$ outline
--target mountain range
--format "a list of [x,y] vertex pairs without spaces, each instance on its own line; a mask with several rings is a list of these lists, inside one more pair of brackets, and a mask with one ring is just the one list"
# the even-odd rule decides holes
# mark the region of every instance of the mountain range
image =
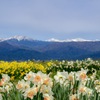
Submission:
[[65,40],[61,40],[55,39],[54,38],[44,41],[36,40],[29,38],[28,38],[24,36],[15,36],[10,38],[4,39],[0,39],[0,60],[10,61],[15,60],[21,61],[26,60],[33,60],[31,59],[40,60],[72,60],[79,60],[87,58],[98,59],[100,59],[100,41],[98,40],[94,40],[96,41],[82,39],[78,38],[79,39],[74,39],[68,40],[70,39]]

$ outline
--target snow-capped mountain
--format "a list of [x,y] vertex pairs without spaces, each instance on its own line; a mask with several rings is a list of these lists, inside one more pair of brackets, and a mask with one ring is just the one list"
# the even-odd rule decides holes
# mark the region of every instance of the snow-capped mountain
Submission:
[[29,38],[25,36],[21,36],[17,35],[18,36],[15,36],[7,38],[2,38],[1,37],[0,42],[12,40],[22,41],[23,40],[33,41],[33,39],[31,38]]
[[21,36],[17,35],[19,36],[15,36],[8,38],[7,38],[3,40],[8,40],[15,39],[19,41],[23,40],[27,40],[32,41],[34,39],[30,38],[29,38],[25,36]]
[[100,59],[100,41],[98,40],[87,40],[79,38],[75,39],[71,39],[61,40],[55,39],[53,38],[46,41],[43,41],[31,39],[24,36],[16,36],[12,37],[4,39],[0,39],[0,60],[9,60],[7,61],[16,60],[26,60],[30,59],[45,60],[57,59],[61,60],[63,59],[72,60],[88,58],[88,57],[96,59]]
[[4,41],[4,39],[0,38],[0,42]]
[[62,42],[64,40],[60,40],[53,38],[47,40],[45,41],[52,42]]
[[[100,41],[100,40],[96,39],[97,40],[90,40],[79,38],[71,39],[61,40],[53,38],[46,40],[43,41],[47,42],[87,42],[92,41],[90,42],[94,41],[92,42],[99,41]],[[4,39],[0,38],[0,42],[4,41],[15,40],[20,41],[24,40],[25,42],[25,40],[30,41],[41,41],[43,40],[35,40],[31,38],[24,36],[16,35],[18,36],[9,37],[11,38],[6,38]]]
[[100,41],[98,40],[88,40],[80,38],[72,39],[61,40],[53,38],[47,40],[45,41],[54,42],[80,42],[93,41]]

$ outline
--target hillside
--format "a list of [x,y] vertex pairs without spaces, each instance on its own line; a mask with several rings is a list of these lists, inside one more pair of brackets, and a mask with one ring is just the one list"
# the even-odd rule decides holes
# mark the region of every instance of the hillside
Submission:
[[9,60],[7,61],[14,60],[26,60],[30,59],[31,61],[31,59],[42,60],[47,60],[56,59],[60,60],[65,59],[69,60],[84,59],[90,57],[94,59],[99,59],[100,57],[100,41],[65,41],[61,42],[57,41],[43,41],[35,40],[24,37],[19,37],[21,38],[15,37],[14,38],[4,39],[6,40],[1,40],[0,45],[0,60]]

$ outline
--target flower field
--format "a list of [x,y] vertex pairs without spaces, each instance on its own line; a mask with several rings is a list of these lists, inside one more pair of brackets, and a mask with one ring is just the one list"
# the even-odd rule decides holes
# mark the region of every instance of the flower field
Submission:
[[10,62],[4,61],[0,61],[0,100],[100,100],[100,63],[89,58],[88,59],[80,61],[64,61],[66,60],[60,61],[27,61],[21,62],[14,61]]

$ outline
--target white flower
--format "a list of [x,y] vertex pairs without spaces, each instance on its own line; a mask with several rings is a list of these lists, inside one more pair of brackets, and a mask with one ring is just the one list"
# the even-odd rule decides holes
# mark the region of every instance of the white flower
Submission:
[[40,88],[41,93],[46,94],[53,95],[53,93],[51,89],[51,87],[44,85],[42,85],[41,90]]
[[[66,75],[65,77],[64,73],[60,72],[56,72],[58,73],[54,76],[54,80],[55,78],[56,82],[60,82],[58,83],[63,84],[66,79]],[[68,74],[67,73],[67,75],[68,75]]]
[[70,96],[69,100],[79,100],[76,94],[74,94]]
[[86,92],[88,96],[91,96],[93,92],[93,90],[89,88],[86,88]]
[[2,74],[2,81],[6,82],[10,81],[10,77],[6,74]]
[[65,86],[69,86],[70,84],[68,80],[66,80],[63,85]]
[[0,86],[4,86],[5,85],[10,81],[10,77],[6,74],[2,74],[2,79],[0,81]]
[[79,94],[81,94],[81,93],[85,95],[87,90],[87,87],[83,86],[85,85],[80,85],[79,88],[78,92],[79,90]]
[[93,73],[90,77],[91,80],[94,80],[96,76],[96,73]]
[[33,76],[34,78],[34,74],[31,70],[28,74],[25,74],[27,75],[23,78],[28,81],[32,80]]
[[26,82],[23,80],[19,81],[18,80],[18,85],[17,83],[16,88],[20,91],[24,92],[27,88],[30,88],[30,81],[26,81]]
[[23,92],[26,91],[27,88],[30,88],[30,82],[28,81],[24,83],[23,88]]
[[16,88],[20,91],[22,91],[24,87],[25,82],[26,81],[22,80],[17,82],[19,83],[16,85]]
[[73,81],[74,80],[75,72],[70,72],[68,75],[68,79],[69,81]]
[[32,80],[33,84],[38,85],[44,84],[43,83],[43,76],[42,78],[43,74],[40,70],[39,72],[35,74]]
[[94,88],[97,90],[97,93],[100,93],[100,85],[98,85]]
[[87,74],[87,70],[81,69],[81,71],[78,71],[76,75],[77,80],[82,80],[80,81],[88,80],[88,78],[86,74]]
[[0,82],[0,86],[6,85],[5,84],[5,83],[1,78]]
[[0,92],[4,92],[4,87],[0,87]]
[[28,88],[23,95],[25,99],[28,98],[33,99],[34,97],[37,93],[37,88],[35,87],[31,87],[33,88]]
[[66,78],[68,77],[68,72],[63,71],[63,72],[60,73]]
[[52,95],[44,94],[43,95],[44,100],[54,100],[53,96]]
[[8,93],[9,93],[9,92],[13,87],[13,85],[10,81],[9,84],[8,82],[4,88]]
[[52,87],[53,85],[52,79],[47,75],[44,74],[43,79],[43,83],[44,85]]
[[99,80],[95,80],[94,83],[96,85],[100,85],[100,81]]

